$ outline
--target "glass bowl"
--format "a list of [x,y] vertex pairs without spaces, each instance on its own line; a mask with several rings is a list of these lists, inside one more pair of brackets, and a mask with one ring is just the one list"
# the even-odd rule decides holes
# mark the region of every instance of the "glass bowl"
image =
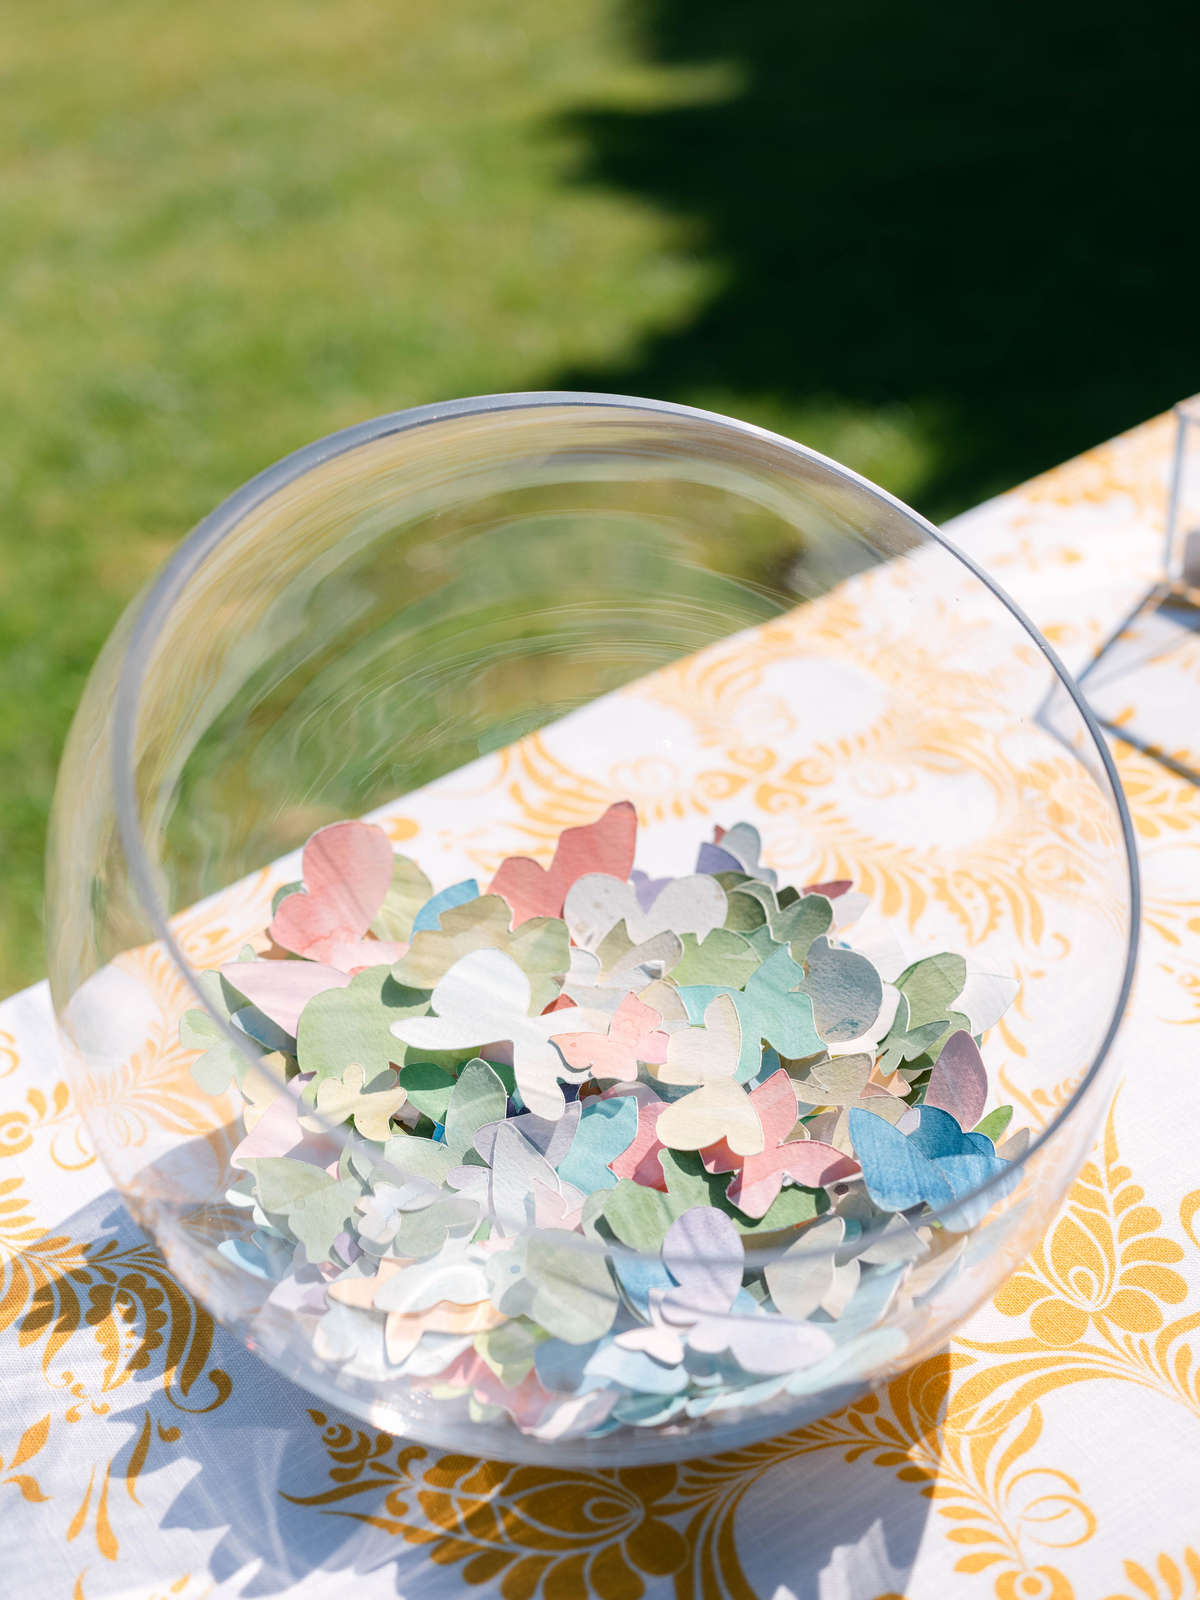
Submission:
[[[467,400],[389,415],[308,446],[247,483],[194,531],[114,632],[88,683],[61,763],[48,855],[49,972],[58,1028],[91,1136],[119,1191],[186,1287],[251,1350],[320,1396],[402,1436],[506,1460],[617,1465],[686,1457],[776,1434],[815,1418],[932,1353],[1025,1256],[1080,1165],[1108,1099],[1106,1058],[1131,985],[1138,890],[1129,819],[1108,750],[1051,649],[1003,592],[939,531],[856,474],[780,436],[700,410],[623,397],[544,392]],[[643,1320],[658,1253],[602,1226],[566,1231],[533,1207],[472,1233],[519,1276],[532,1249],[545,1324],[530,1338],[529,1300],[506,1302],[493,1276],[483,1322],[389,1339],[391,1311],[330,1296],[333,1276],[362,1276],[364,1216],[402,1183],[383,1144],[324,1106],[306,1108],[326,1172],[360,1197],[323,1267],[248,1208],[238,1142],[279,1098],[290,1044],[209,973],[263,948],[278,891],[299,878],[300,848],[323,825],[369,815],[437,887],[489,876],[510,855],[547,859],[562,828],[586,825],[624,799],[637,808],[639,870],[687,874],[698,842],[741,820],[756,826],[780,880],[834,896],[851,879],[881,972],[945,950],[964,958],[993,1093],[1016,1108],[1006,1169],[945,1208],[916,1209],[886,1227],[852,1180],[825,1188],[800,1223],[744,1235],[726,1321],[777,1315],[781,1356],[770,1373],[740,1369],[729,1344],[634,1382],[593,1324],[561,1313],[585,1288],[623,1325]],[[431,1248],[409,1241],[390,1305],[405,1317]],[[699,1246],[700,1267],[727,1282],[731,1252]],[[798,1292],[773,1296],[782,1269]]]

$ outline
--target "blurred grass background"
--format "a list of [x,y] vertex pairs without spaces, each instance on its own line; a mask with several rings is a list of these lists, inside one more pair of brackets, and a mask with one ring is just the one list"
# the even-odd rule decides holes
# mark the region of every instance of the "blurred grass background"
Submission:
[[452,395],[541,387],[597,387],[714,406],[779,429],[847,461],[938,519],[1156,411],[1200,384],[1191,288],[1200,225],[1192,202],[1194,58],[1178,45],[1195,18],[1181,3],[1132,14],[1112,1],[1052,0],[1008,37],[962,6],[695,0],[338,0],[180,0],[169,8],[147,0],[8,2],[0,13],[0,431],[0,994],[41,974],[41,847],[57,755],[88,667],[120,610],[191,525],[246,477],[307,440],[381,411]]

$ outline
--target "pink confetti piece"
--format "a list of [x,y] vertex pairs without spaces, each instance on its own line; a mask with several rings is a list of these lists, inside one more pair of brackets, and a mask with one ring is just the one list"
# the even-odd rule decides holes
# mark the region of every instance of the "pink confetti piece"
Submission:
[[631,1146],[607,1164],[616,1177],[629,1179],[642,1186],[667,1193],[667,1185],[659,1156],[665,1147],[657,1135],[657,1123],[661,1114],[666,1108],[666,1102],[656,1099],[639,1099],[637,1132]]
[[347,1276],[330,1283],[327,1290],[328,1297],[331,1301],[364,1310],[373,1308],[376,1293],[394,1275],[410,1264],[407,1259],[384,1257],[379,1260],[378,1269],[373,1276]]
[[628,1081],[636,1080],[639,1063],[658,1064],[665,1063],[669,1036],[660,1030],[661,1016],[631,993],[626,996],[614,1014],[605,1033],[568,1033],[552,1036],[551,1041],[575,1071],[588,1073],[594,1078],[609,1078]]
[[465,1335],[485,1332],[503,1325],[509,1318],[497,1310],[490,1300],[483,1300],[473,1305],[463,1306],[449,1302],[440,1302],[422,1311],[410,1313],[389,1312],[385,1322],[385,1346],[389,1360],[394,1363],[402,1361],[417,1345],[425,1332]]
[[820,895],[832,901],[842,896],[852,889],[854,880],[842,879],[805,885],[801,891],[801,895]]
[[516,1386],[508,1388],[476,1351],[472,1349],[459,1355],[441,1374],[440,1382],[469,1391],[478,1402],[503,1408],[520,1428],[530,1432],[558,1409],[560,1397],[555,1396],[545,1389],[533,1370]]
[[346,971],[362,966],[390,964],[405,954],[407,944],[364,939],[370,924],[379,911],[391,885],[394,858],[391,843],[382,828],[358,821],[347,821],[318,830],[305,845],[302,855],[303,890],[287,895],[279,905],[267,933],[281,948]]
[[949,1112],[963,1128],[972,1128],[981,1119],[986,1104],[988,1085],[987,1072],[977,1045],[971,1035],[964,1030],[957,1030],[946,1040],[931,1072],[923,1103]]
[[327,1132],[314,1132],[300,1120],[299,1095],[309,1079],[300,1077],[280,1086],[280,1090],[231,1154],[229,1164],[244,1171],[247,1160],[290,1156],[303,1163],[335,1172],[342,1145],[337,1135]]
[[636,810],[628,800],[611,805],[601,818],[592,824],[563,831],[548,869],[528,857],[510,857],[502,863],[488,891],[500,895],[509,903],[514,927],[535,916],[560,917],[567,892],[580,877],[590,873],[602,873],[626,880],[633,867],[637,825]]
[[351,981],[350,974],[316,962],[281,960],[262,960],[226,963],[220,970],[223,977],[265,1015],[294,1037],[303,1008],[315,995],[330,989],[346,987]]
[[858,1163],[833,1146],[809,1138],[787,1142],[797,1118],[796,1094],[787,1072],[781,1068],[747,1096],[763,1130],[763,1145],[759,1151],[743,1155],[728,1138],[701,1154],[708,1172],[737,1171],[727,1193],[728,1199],[749,1217],[762,1217],[779,1194],[785,1176],[807,1187],[821,1187],[858,1173]]

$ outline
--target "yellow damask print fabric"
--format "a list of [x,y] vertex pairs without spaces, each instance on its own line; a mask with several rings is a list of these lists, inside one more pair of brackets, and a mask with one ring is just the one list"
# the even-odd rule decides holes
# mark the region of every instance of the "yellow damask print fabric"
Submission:
[[[173,1032],[184,991],[159,951],[131,952],[122,966],[156,1003],[143,1043],[111,1078],[69,1083],[56,1054],[44,985],[0,1004],[0,1546],[5,1593],[134,1600],[249,1594],[490,1596],[511,1600],[774,1600],[942,1600],[1200,1600],[1200,1538],[1195,1497],[1200,1447],[1200,1122],[1189,1027],[1200,1024],[1200,796],[1145,753],[1116,747],[1143,855],[1147,906],[1143,965],[1126,1038],[1125,1081],[1096,1146],[1040,1246],[949,1346],[853,1406],[796,1433],[712,1458],[618,1472],[564,1472],[450,1456],[367,1428],[259,1366],[183,1290],[111,1192],[92,1139],[135,1153],[170,1135],[221,1137],[189,1092],[188,1061]],[[646,827],[752,811],[772,818],[781,864],[815,879],[849,875],[910,924],[934,911],[963,944],[984,949],[1001,921],[1021,928],[1048,971],[1057,957],[1044,882],[1004,801],[1015,760],[1055,840],[1054,907],[1095,898],[1088,853],[1110,821],[1069,808],[1052,755],[1009,751],[994,772],[995,828],[962,852],[882,852],[859,819],[894,794],[847,795],[838,776],[866,750],[920,774],[955,746],[989,751],[988,686],[953,615],[926,653],[889,661],[878,619],[906,573],[885,568],[809,609],[803,625],[847,674],[902,670],[911,715],[867,718],[854,734],[833,734],[797,764],[782,758],[795,711],[774,675],[795,644],[796,619],[786,616],[636,686],[643,715],[689,721],[688,738],[667,756],[642,752],[628,735],[602,776],[583,781],[561,739],[537,734],[387,812],[394,842],[467,858],[485,874],[503,852],[540,850],[618,793],[632,795]],[[1172,432],[1161,418],[968,515],[951,531],[1021,602],[1074,666],[1082,664],[1155,572]],[[180,920],[179,937],[200,966],[229,958],[281,879],[273,869]],[[1033,1122],[1051,1115],[1072,1084],[1022,1076],[1028,1021],[1018,1008],[1005,1025],[1006,1082]],[[439,803],[492,798],[504,828],[440,830]]]

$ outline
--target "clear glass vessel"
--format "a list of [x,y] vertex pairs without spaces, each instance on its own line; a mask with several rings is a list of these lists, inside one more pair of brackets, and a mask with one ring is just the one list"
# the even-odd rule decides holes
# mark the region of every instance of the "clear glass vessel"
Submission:
[[[781,1432],[822,1414],[933,1352],[1029,1251],[1077,1171],[1108,1101],[1107,1055],[1129,992],[1137,934],[1137,876],[1129,817],[1106,746],[1052,650],[1000,589],[930,524],[852,472],[786,439],[718,415],[641,399],[542,392],[467,400],[384,416],[308,446],[251,480],[192,533],[114,632],[89,681],[61,765],[48,859],[49,976],[63,1047],[97,1149],[134,1216],[155,1238],[181,1282],[254,1352],[325,1399],[404,1436],[500,1459],[612,1465],[687,1457]],[[638,866],[652,873],[688,872],[696,838],[743,818],[761,829],[765,859],[796,885],[848,878],[870,899],[870,937],[905,961],[941,949],[961,952],[982,982],[999,975],[1017,998],[983,1040],[988,1068],[1031,1136],[1008,1170],[947,1216],[925,1215],[904,1248],[858,1239],[858,1291],[838,1317],[814,1313],[833,1349],[804,1368],[730,1386],[701,1373],[671,1405],[581,1408],[576,1424],[521,1427],[495,1398],[334,1338],[319,1272],[288,1289],[230,1244],[245,1226],[230,1162],[246,1109],[279,1092],[267,1059],[200,977],[262,939],[275,891],[297,878],[297,851],[325,823],[368,814],[440,885],[489,872],[508,854],[545,855],[557,834],[626,797],[639,811]],[[191,1071],[201,1043],[187,1011],[207,1011],[209,1035],[245,1055],[243,1088],[206,1092]],[[329,1122],[329,1166],[369,1187],[381,1148]],[[556,1246],[619,1278],[637,1255],[618,1242],[560,1232]],[[803,1267],[804,1238],[748,1244],[747,1285],[787,1248]]]

